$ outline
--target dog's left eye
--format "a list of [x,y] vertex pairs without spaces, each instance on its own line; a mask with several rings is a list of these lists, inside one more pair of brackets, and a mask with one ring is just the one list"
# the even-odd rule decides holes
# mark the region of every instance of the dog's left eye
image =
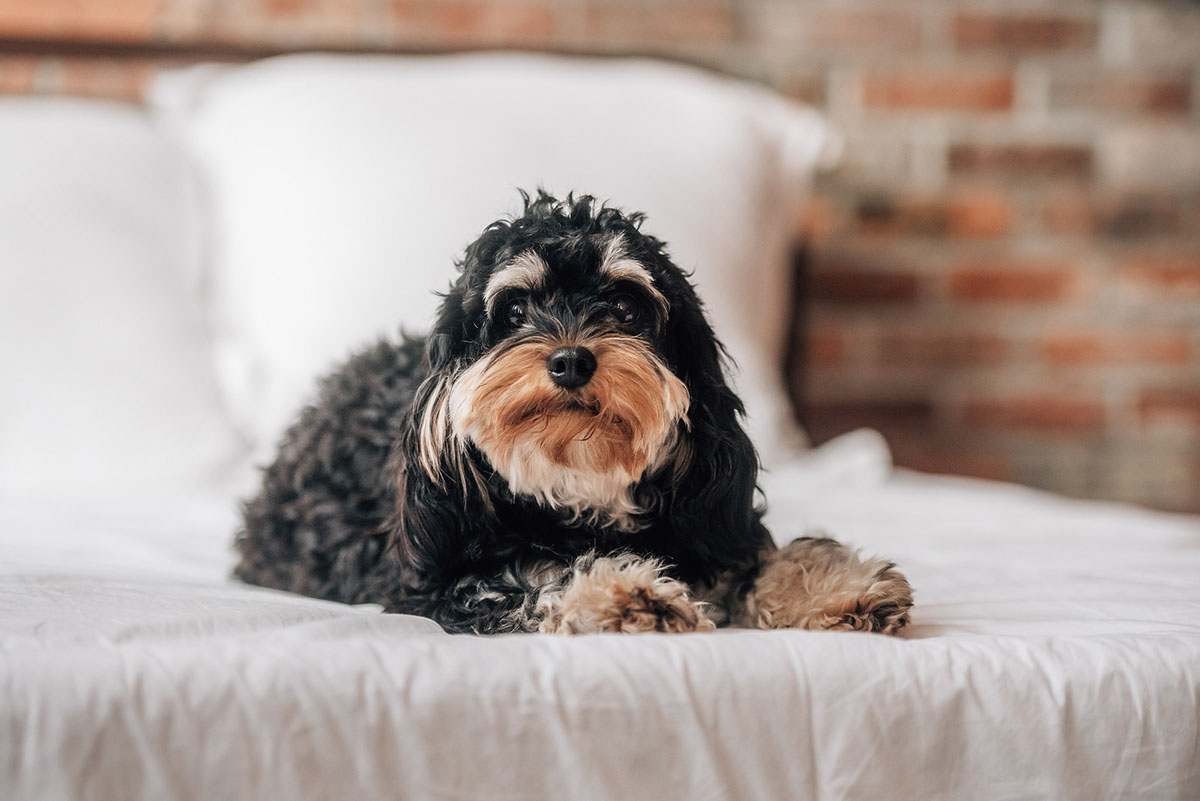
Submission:
[[507,304],[505,312],[505,320],[510,327],[516,328],[523,324],[526,318],[526,306],[524,301],[520,300],[514,300]]
[[622,325],[629,326],[636,324],[639,320],[641,312],[640,306],[634,299],[627,295],[618,295],[609,302],[609,307],[614,318]]

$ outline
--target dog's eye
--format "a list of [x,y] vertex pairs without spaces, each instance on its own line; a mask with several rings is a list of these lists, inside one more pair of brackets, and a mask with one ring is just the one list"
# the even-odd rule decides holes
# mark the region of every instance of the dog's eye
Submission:
[[618,295],[611,300],[609,304],[613,316],[621,325],[630,326],[635,324],[640,320],[641,312],[639,304],[631,297],[627,295]]
[[523,324],[526,318],[526,306],[524,301],[520,300],[513,300],[506,307],[504,318],[509,326],[515,328]]

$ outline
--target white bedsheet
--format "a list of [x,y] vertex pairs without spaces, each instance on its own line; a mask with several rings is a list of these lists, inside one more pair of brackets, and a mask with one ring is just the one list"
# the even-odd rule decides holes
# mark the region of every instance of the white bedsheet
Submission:
[[446,635],[428,621],[242,587],[225,580],[233,505],[226,497],[160,503],[136,516],[15,499],[0,502],[0,799],[480,799],[587,798],[1152,799],[1200,799],[1200,519],[1068,501],[1005,485],[889,472],[885,450],[863,433],[765,477],[773,526],[781,540],[815,527],[896,559],[918,589],[914,623],[901,639],[863,634],[726,631],[703,635],[482,638]]

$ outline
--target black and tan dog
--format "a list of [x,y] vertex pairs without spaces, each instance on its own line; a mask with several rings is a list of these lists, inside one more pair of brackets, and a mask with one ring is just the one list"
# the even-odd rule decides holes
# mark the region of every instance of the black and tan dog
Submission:
[[388,611],[427,615],[451,632],[693,631],[723,625],[897,632],[907,622],[912,600],[909,584],[888,561],[861,558],[831,539],[803,538],[777,550],[755,504],[758,457],[741,424],[742,404],[726,382],[723,351],[685,274],[670,261],[662,242],[641,232],[642,217],[597,204],[589,197],[560,201],[540,192],[516,219],[494,222],[468,249],[428,338],[379,343],[356,355],[321,384],[319,397],[288,431],[257,495],[245,504],[236,575],[248,582],[338,601],[383,603]]

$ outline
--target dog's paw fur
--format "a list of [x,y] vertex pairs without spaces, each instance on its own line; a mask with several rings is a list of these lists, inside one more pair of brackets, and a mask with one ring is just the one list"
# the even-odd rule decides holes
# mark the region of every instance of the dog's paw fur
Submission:
[[769,557],[746,600],[744,624],[759,628],[792,628],[826,630],[850,630],[896,634],[907,624],[913,603],[912,590],[906,578],[888,561],[876,558],[862,559],[852,550],[833,540],[820,538],[802,538],[794,541]]
[[543,633],[574,634],[609,632],[684,632],[712,630],[716,627],[703,610],[705,605],[692,599],[685,584],[662,575],[663,566],[658,561],[627,555],[595,559],[587,558],[578,562],[570,581],[564,589],[543,593],[539,603],[542,620],[538,629]]

